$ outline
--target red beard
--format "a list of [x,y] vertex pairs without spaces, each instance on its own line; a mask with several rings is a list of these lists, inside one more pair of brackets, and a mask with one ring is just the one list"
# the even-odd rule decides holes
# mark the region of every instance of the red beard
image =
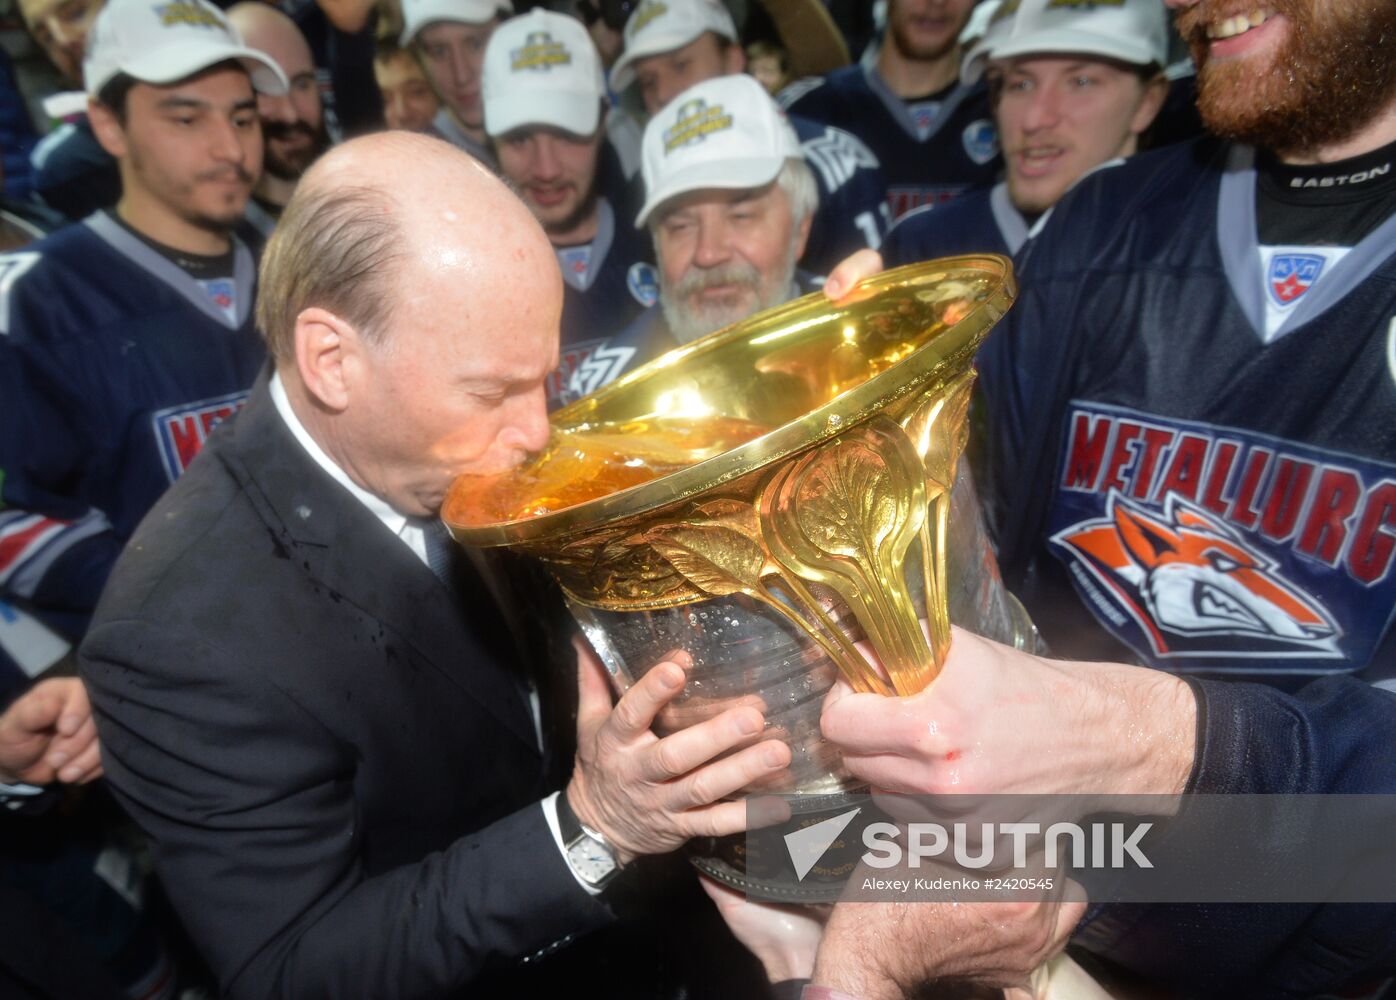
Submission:
[[1396,34],[1396,4],[1388,0],[1267,0],[1267,6],[1289,20],[1288,36],[1274,57],[1209,61],[1206,25],[1225,16],[1244,13],[1233,0],[1204,0],[1177,15],[1177,29],[1189,44],[1198,70],[1198,110],[1211,131],[1280,153],[1304,153],[1348,139],[1372,121],[1396,96],[1396,60],[1389,52]]

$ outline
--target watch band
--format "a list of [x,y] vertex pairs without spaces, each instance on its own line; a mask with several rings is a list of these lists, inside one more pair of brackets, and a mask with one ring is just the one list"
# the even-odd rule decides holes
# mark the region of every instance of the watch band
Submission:
[[584,827],[579,818],[571,807],[566,788],[559,792],[556,801],[556,810],[561,838],[564,845],[570,844],[583,834]]

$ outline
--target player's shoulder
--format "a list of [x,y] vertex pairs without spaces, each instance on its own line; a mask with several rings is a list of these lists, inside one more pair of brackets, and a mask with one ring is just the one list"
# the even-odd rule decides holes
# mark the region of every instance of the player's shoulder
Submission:
[[919,206],[899,218],[890,229],[883,242],[883,254],[888,267],[960,253],[1006,252],[1003,238],[998,232],[991,204],[991,188],[976,188],[947,203]]
[[860,88],[866,90],[866,84],[861,67],[855,64],[837,69],[823,75],[802,78],[788,85],[776,97],[784,110],[806,114],[832,103],[838,102]]
[[12,334],[37,312],[46,315],[81,301],[83,292],[92,292],[102,284],[120,280],[112,271],[104,244],[84,224],[74,223],[63,227],[37,241],[0,255],[0,335]]
[[161,615],[181,605],[187,609],[191,589],[207,579],[210,567],[216,563],[225,578],[233,566],[248,559],[248,542],[266,536],[267,527],[257,515],[225,456],[232,444],[233,422],[229,421],[212,434],[198,457],[161,496],[142,521],[114,567],[109,587],[105,589],[96,616],[103,620],[141,618],[156,607]]

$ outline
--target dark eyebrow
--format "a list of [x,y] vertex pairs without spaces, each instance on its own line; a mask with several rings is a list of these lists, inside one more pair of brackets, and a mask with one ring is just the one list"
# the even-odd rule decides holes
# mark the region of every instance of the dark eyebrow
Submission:
[[188,109],[207,110],[212,106],[208,102],[179,95],[172,95],[161,100],[158,106],[163,109]]
[[315,80],[315,75],[314,71],[308,70],[295,75],[290,82],[293,84],[297,84],[305,80]]
[[256,101],[255,97],[251,97],[235,102],[232,107],[232,111],[235,112],[246,110],[255,110],[256,106]]

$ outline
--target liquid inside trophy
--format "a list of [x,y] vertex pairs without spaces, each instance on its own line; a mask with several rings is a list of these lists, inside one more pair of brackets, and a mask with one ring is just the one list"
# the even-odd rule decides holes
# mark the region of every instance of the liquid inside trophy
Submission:
[[[794,754],[779,784],[745,789],[746,793],[780,792],[792,806],[791,831],[837,814],[860,789],[818,727],[823,698],[839,675],[857,690],[911,695],[932,682],[950,644],[950,623],[1021,648],[1036,645],[1035,628],[1001,582],[963,455],[976,349],[1014,299],[1011,264],[1000,256],[947,258],[881,273],[837,305],[818,294],[805,297],[676,350],[554,414],[552,444],[533,463],[501,477],[461,477],[442,513],[458,542],[474,546],[509,546],[542,561],[561,586],[570,608],[621,691],[676,649],[693,659],[685,690],[657,722],[660,735],[700,722],[736,704],[755,704]],[[754,856],[740,837],[691,844],[695,865],[726,884],[800,902],[827,899],[846,869],[837,850],[801,879],[786,857]],[[858,648],[864,642],[885,670],[876,670]]]

